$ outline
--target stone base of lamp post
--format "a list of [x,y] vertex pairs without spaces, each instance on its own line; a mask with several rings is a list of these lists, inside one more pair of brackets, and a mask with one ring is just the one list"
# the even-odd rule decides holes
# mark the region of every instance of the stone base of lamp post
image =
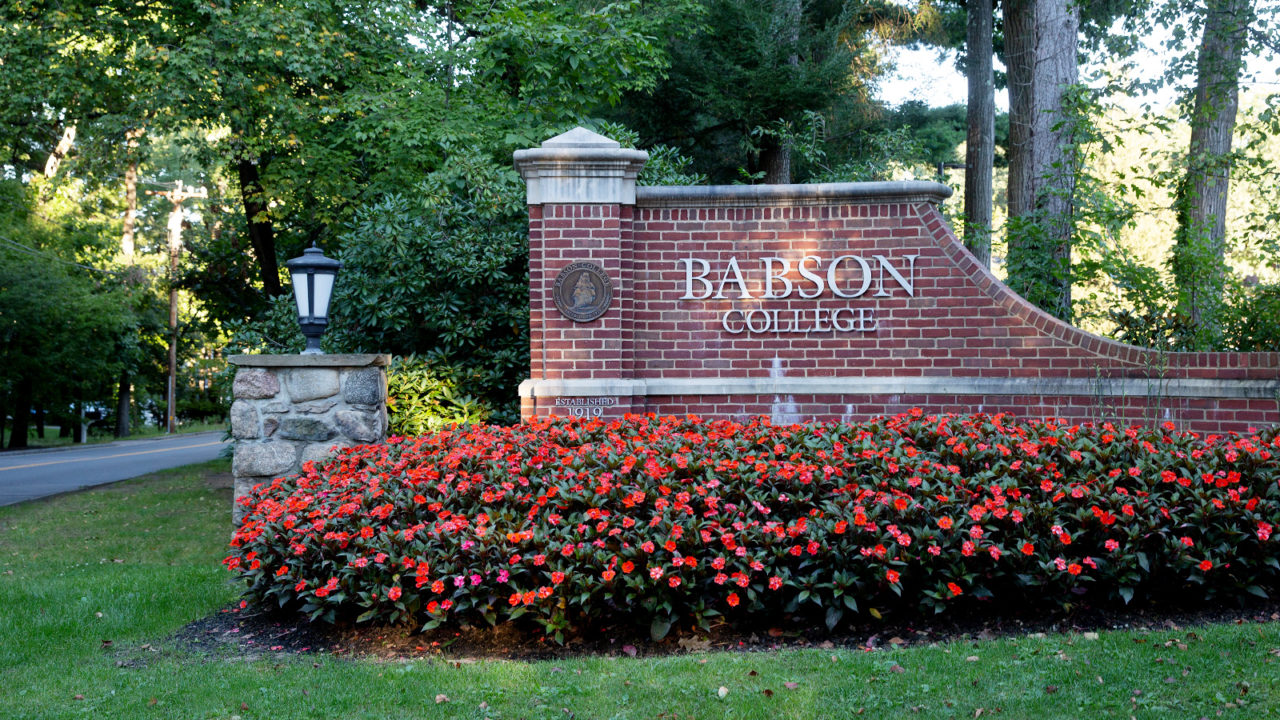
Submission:
[[234,400],[230,414],[235,447],[233,465],[234,489],[232,520],[238,526],[245,510],[239,501],[254,485],[299,472],[304,462],[325,460],[338,448],[384,441],[387,432],[386,369],[391,356],[378,354],[313,354],[305,355],[235,355],[228,360],[238,368],[233,385]]

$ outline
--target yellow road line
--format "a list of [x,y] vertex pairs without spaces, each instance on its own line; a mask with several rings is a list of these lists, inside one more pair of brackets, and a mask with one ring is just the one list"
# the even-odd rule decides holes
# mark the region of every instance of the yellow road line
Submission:
[[140,451],[113,455],[61,460],[5,467],[0,467],[0,472],[11,470],[70,463],[102,460],[114,458],[158,453],[212,446],[222,444],[221,440],[207,443],[155,450]]

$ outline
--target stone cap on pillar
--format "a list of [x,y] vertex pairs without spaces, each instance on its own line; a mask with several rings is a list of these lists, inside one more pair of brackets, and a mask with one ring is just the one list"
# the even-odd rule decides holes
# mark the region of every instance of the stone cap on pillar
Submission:
[[343,367],[348,368],[371,367],[387,367],[391,361],[391,356],[384,354],[247,354],[231,355],[227,362],[238,367],[281,368],[324,368]]
[[635,204],[635,179],[649,157],[641,150],[623,149],[618,142],[581,127],[576,128],[543,142],[540,148],[519,150],[514,153],[514,164],[527,184],[527,205],[555,204]]

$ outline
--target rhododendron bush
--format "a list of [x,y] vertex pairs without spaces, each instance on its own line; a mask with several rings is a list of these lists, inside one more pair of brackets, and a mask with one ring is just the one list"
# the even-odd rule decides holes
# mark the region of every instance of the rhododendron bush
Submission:
[[1004,416],[929,416],[914,412],[865,422],[773,426],[763,418],[746,423],[634,416],[618,421],[540,420],[511,427],[481,425],[349,449],[329,464],[255,488],[225,564],[247,582],[250,600],[299,609],[314,618],[440,624],[534,623],[559,640],[568,629],[635,620],[660,637],[674,624],[706,626],[720,617],[743,623],[794,614],[836,625],[848,614],[901,608],[939,611],[980,602],[1057,604],[1083,594],[1098,604],[1156,597],[1264,596],[1280,587],[1280,440],[1275,429],[1249,436],[1200,436],[1173,430],[1018,421]]

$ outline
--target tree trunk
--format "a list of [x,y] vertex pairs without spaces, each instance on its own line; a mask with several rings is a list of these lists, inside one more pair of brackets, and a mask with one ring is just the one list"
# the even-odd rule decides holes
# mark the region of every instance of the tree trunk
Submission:
[[1190,318],[1195,328],[1197,349],[1207,350],[1221,344],[1220,316],[1227,272],[1224,261],[1226,212],[1230,179],[1232,137],[1237,116],[1239,75],[1242,65],[1242,53],[1253,14],[1248,0],[1208,0],[1202,41],[1197,61],[1197,82],[1191,119],[1191,134],[1186,173],[1178,187],[1176,202],[1178,225],[1171,264],[1179,294],[1179,310]]
[[36,434],[39,439],[45,439],[46,423],[46,412],[43,403],[35,408],[35,412]]
[[72,444],[80,444],[86,441],[84,410],[83,402],[78,400],[72,405],[72,417],[70,421],[73,430],[72,439]]
[[771,136],[765,136],[763,140],[760,156],[761,167],[765,172],[764,184],[791,184],[791,162],[792,148],[788,139]]
[[0,392],[0,449],[3,449],[5,436],[4,434],[7,426],[8,406],[7,402],[8,398],[4,392]]
[[132,264],[135,250],[135,223],[137,212],[137,162],[130,162],[126,169],[125,177],[126,207],[123,223],[121,250],[125,262]]
[[1078,10],[1066,0],[1005,0],[1005,42],[1010,98],[1008,273],[1010,287],[1037,305],[1060,318],[1069,319],[1071,311],[1070,251],[1073,226],[1074,162],[1071,146],[1074,129],[1063,109],[1064,90],[1077,82]]
[[130,373],[126,370],[122,370],[119,378],[116,415],[115,438],[125,438],[130,436],[131,408],[131,393],[132,389]]
[[966,53],[968,78],[967,133],[964,207],[964,241],[966,246],[982,264],[990,266],[994,151],[994,121],[993,28],[994,8],[989,0],[969,0]]
[[[269,296],[277,296],[283,293],[276,253],[273,226],[268,214],[268,207],[261,188],[259,164],[246,159],[241,159],[237,166],[243,205],[251,244],[259,264],[264,292]],[[260,159],[259,163],[266,165],[266,159]]]
[[28,437],[30,426],[30,418],[32,403],[32,386],[29,380],[23,379],[18,382],[14,398],[13,417],[13,426],[8,447],[10,449],[20,449],[28,447]]

